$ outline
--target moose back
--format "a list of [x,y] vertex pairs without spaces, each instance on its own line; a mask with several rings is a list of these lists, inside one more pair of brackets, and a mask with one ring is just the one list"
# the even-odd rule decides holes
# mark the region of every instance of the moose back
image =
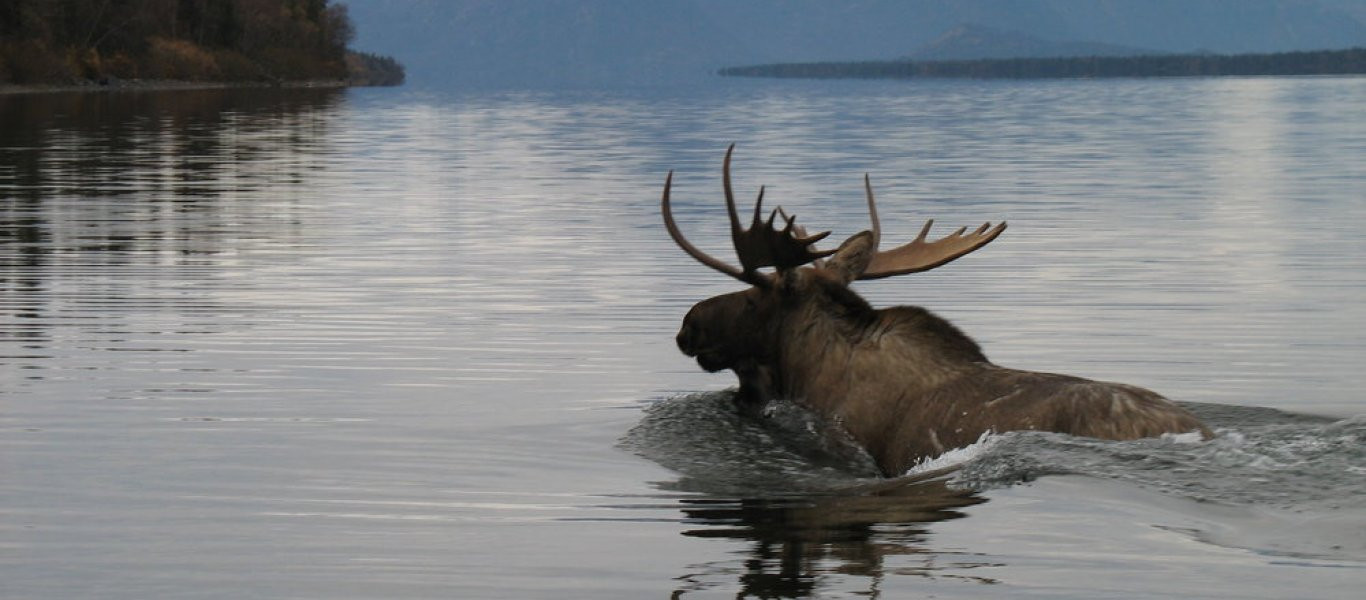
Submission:
[[749,285],[747,289],[702,300],[689,311],[677,336],[678,348],[710,373],[730,368],[739,378],[738,406],[754,415],[772,399],[796,401],[844,430],[870,453],[886,476],[898,476],[918,461],[972,443],[988,432],[1039,430],[1105,439],[1124,440],[1195,431],[1208,438],[1210,431],[1191,413],[1154,392],[1136,386],[1006,368],[991,363],[970,336],[924,308],[907,306],[876,309],[849,287],[852,282],[920,272],[942,266],[993,241],[1007,226],[986,224],[969,233],[963,228],[931,242],[926,238],[934,221],[928,221],[913,241],[889,250],[879,250],[880,228],[870,181],[863,178],[872,228],[849,237],[835,250],[818,251],[813,246],[830,232],[809,235],[778,207],[764,219],[761,187],[750,228],[742,226],[730,182],[731,145],[722,166],[723,189],[739,268],[702,252],[682,235],[670,208],[671,170],[664,185],[661,207],[668,234],[686,253],[705,265]]

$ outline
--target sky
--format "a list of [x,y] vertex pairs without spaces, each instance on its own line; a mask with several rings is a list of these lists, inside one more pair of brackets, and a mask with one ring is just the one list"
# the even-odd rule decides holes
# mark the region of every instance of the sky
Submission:
[[409,82],[419,86],[510,87],[595,87],[609,85],[655,85],[706,80],[722,67],[771,62],[892,59],[911,55],[958,26],[974,25],[1053,42],[1096,42],[1161,52],[1269,52],[1366,46],[1366,0],[664,0],[345,0],[357,29],[356,49],[394,56],[408,68]]

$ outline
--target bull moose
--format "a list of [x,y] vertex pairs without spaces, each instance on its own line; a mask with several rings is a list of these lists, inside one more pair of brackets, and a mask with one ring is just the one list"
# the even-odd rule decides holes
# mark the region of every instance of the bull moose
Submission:
[[830,232],[810,235],[779,207],[762,219],[763,187],[759,192],[750,228],[741,225],[730,181],[731,144],[722,166],[722,182],[739,268],[702,252],[683,236],[670,210],[671,170],[665,181],[661,204],[665,227],[678,246],[704,265],[750,285],[748,289],[704,299],[689,310],[676,339],[679,349],[710,373],[730,368],[740,379],[736,402],[743,411],[756,413],[771,400],[786,399],[802,405],[843,430],[866,449],[886,476],[897,476],[919,461],[974,442],[987,432],[1035,430],[1114,440],[1124,440],[1195,431],[1208,438],[1211,432],[1190,412],[1152,391],[1131,385],[1001,367],[991,363],[973,340],[949,322],[918,306],[875,309],[849,286],[853,281],[877,279],[935,269],[988,244],[1005,230],[1006,224],[985,224],[968,234],[965,227],[932,242],[926,239],[934,220],[928,220],[914,241],[889,250],[879,250],[880,228],[872,187],[866,174],[864,184],[872,227],[848,238],[837,249],[820,251],[814,246]]

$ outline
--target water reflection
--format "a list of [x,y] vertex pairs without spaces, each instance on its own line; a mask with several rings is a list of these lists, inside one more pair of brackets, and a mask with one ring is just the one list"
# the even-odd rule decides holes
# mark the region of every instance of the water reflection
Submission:
[[[951,489],[941,480],[887,483],[861,493],[730,500],[707,498],[683,500],[681,509],[688,525],[697,526],[682,532],[686,536],[740,541],[747,549],[739,567],[732,561],[692,566],[694,570],[678,578],[683,584],[674,592],[674,598],[724,585],[727,578],[738,580],[737,598],[810,598],[823,588],[833,588],[877,598],[885,576],[962,577],[945,573],[946,569],[962,570],[992,565],[989,559],[965,555],[953,556],[929,544],[929,524],[964,516],[958,509],[985,501],[969,491]],[[995,583],[989,576],[965,578],[984,583]]]
[[[1028,520],[1040,510],[954,494],[928,483],[897,491],[865,489],[870,472],[856,454],[733,422],[696,404],[660,400],[733,384],[731,376],[705,374],[677,351],[672,338],[688,305],[736,286],[677,251],[658,221],[663,173],[674,168],[679,217],[690,238],[708,251],[727,252],[729,239],[718,187],[724,144],[737,141],[736,186],[750,194],[766,183],[774,200],[843,236],[867,226],[858,174],[868,170],[884,193],[887,236],[913,236],[925,218],[958,225],[1007,218],[1012,230],[988,253],[914,280],[861,287],[874,304],[916,303],[937,310],[972,334],[1003,364],[1141,383],[1179,399],[1358,410],[1363,342],[1342,324],[1361,322],[1363,281],[1361,80],[1242,80],[822,86],[735,83],[678,94],[531,94],[420,96],[393,90],[311,90],[0,96],[0,473],[0,536],[13,551],[0,562],[7,593],[21,597],[164,596],[202,587],[244,597],[561,597],[568,588],[593,597],[639,598],[667,591],[781,596],[861,594],[979,596],[980,585],[944,588],[952,577],[1017,585],[997,563],[1082,587],[1099,571],[1126,590],[1155,585],[1140,559],[1185,552],[1160,568],[1202,576],[1212,564],[1203,549],[1159,541],[1142,553],[1109,547],[1149,539],[1097,508],[1062,545]],[[1232,103],[1289,101],[1251,87],[1297,89],[1299,111],[1263,133],[1213,130],[1262,125],[1288,112]],[[1254,558],[1220,556],[1222,581],[1252,579],[1267,566]],[[1030,554],[977,554],[980,539],[1030,540]],[[1238,204],[1246,164],[1258,165],[1258,187],[1285,191]],[[625,430],[667,430],[625,453],[612,446]],[[1270,577],[1301,587],[1317,575],[1280,570]],[[1104,557],[1079,570],[1074,557],[1096,550]]]
[[887,575],[911,575],[934,578],[963,578],[989,583],[992,579],[959,573],[991,562],[931,545],[928,525],[964,516],[960,509],[986,501],[971,490],[950,488],[945,482],[948,473],[936,472],[890,480],[882,479],[868,455],[794,403],[773,403],[763,419],[744,416],[734,406],[732,392],[683,395],[651,404],[644,417],[621,439],[620,446],[678,472],[678,479],[654,483],[660,489],[698,494],[678,501],[686,537],[737,541],[742,558],[688,566],[677,594],[739,586],[739,597],[772,598],[809,597],[822,590],[863,590],[874,594]]
[[133,314],[180,312],[186,328],[216,327],[211,318],[195,319],[192,314],[210,315],[223,310],[205,290],[214,286],[229,255],[244,248],[243,242],[290,244],[300,222],[288,194],[265,202],[260,197],[266,189],[287,190],[281,183],[303,181],[318,167],[341,91],[321,90],[191,90],[175,92],[0,95],[0,216],[0,310],[13,316],[17,323],[0,329],[0,338],[24,342],[33,351],[52,339],[54,329],[71,319],[106,321],[107,344],[126,338],[130,328],[147,327],[127,317]]
[[[306,161],[280,162],[281,155],[314,149],[327,133],[327,124],[344,92],[333,89],[270,90],[229,89],[87,94],[30,94],[0,95],[0,126],[6,131],[0,157],[8,169],[0,189],[0,198],[18,197],[152,195],[161,201],[170,196],[220,195],[218,176],[231,177],[233,184],[249,191],[282,180],[301,180]],[[269,163],[270,171],[261,168],[262,162]]]

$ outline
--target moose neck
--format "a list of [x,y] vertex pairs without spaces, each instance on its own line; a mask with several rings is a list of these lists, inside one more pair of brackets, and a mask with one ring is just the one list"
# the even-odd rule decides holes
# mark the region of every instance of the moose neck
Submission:
[[[814,408],[837,400],[825,394],[814,394],[815,390],[841,389],[851,375],[850,368],[878,321],[878,313],[860,296],[842,284],[829,284],[816,298],[808,297],[797,305],[788,308],[776,328],[776,353],[768,361],[772,363],[768,379],[772,382],[770,392],[774,397],[795,400]],[[816,273],[808,270],[807,275],[815,277]]]
[[782,398],[796,401],[821,414],[840,415],[861,397],[883,395],[887,390],[872,390],[869,386],[885,385],[888,373],[896,372],[903,376],[895,379],[901,387],[893,393],[911,401],[942,385],[973,372],[988,362],[976,343],[947,321],[920,307],[903,306],[874,310],[852,291],[847,291],[857,302],[841,297],[834,303],[812,303],[793,313],[779,326],[779,353],[766,369],[758,370],[754,388],[767,394],[766,399]]

